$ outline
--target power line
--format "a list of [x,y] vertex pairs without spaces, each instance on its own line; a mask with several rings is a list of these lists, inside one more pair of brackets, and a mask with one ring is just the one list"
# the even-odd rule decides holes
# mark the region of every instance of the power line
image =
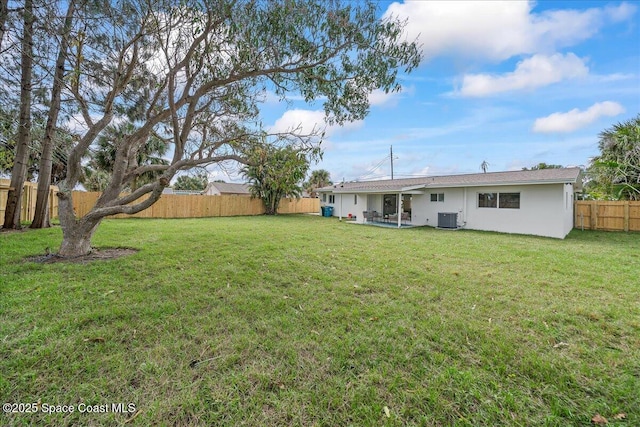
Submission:
[[393,181],[394,177],[393,160],[394,160],[393,156],[393,152],[392,145],[390,147],[390,154],[391,178]]
[[379,162],[376,165],[369,169],[367,173],[357,178],[356,181],[360,180],[364,180],[374,175],[377,169],[381,167],[389,158],[388,154]]

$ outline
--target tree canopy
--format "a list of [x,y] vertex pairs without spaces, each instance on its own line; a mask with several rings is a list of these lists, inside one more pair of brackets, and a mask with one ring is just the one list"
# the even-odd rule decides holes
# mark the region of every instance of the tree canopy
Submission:
[[203,191],[207,187],[208,181],[208,177],[206,173],[202,172],[194,175],[182,175],[177,178],[175,183],[172,187],[176,190],[199,191]]
[[601,153],[592,159],[587,170],[588,182],[586,186],[586,190],[592,198],[604,198],[618,200],[640,200],[640,113],[634,118],[616,124],[600,133],[598,146]]
[[[303,189],[301,185],[309,168],[309,160],[307,156],[307,150],[297,149],[291,146],[279,147],[268,145],[254,147],[248,158],[248,163],[243,169],[243,173],[249,182],[252,195],[262,200],[267,215],[276,215],[281,198],[290,197],[300,197]],[[315,155],[312,151],[309,156],[313,157]]]
[[544,162],[541,162],[529,168],[525,167],[522,168],[522,170],[533,170],[552,169],[556,169],[563,168],[563,166],[562,165],[552,164],[548,164]]
[[[322,128],[304,135],[299,128],[273,134],[261,126],[260,108],[267,95],[274,94],[282,100],[303,99],[309,103],[318,102],[323,105],[326,123],[334,125],[363,119],[369,111],[369,96],[374,90],[399,91],[398,72],[409,72],[420,63],[419,46],[403,37],[404,23],[393,17],[380,18],[375,1],[276,0],[272,1],[199,0],[154,0],[146,2],[125,0],[116,2],[79,2],[69,15],[62,12],[67,2],[56,2],[53,6],[65,20],[65,31],[48,31],[69,42],[63,57],[64,76],[59,116],[73,121],[74,143],[67,151],[67,175],[59,185],[59,213],[63,237],[59,255],[74,256],[90,252],[91,237],[104,217],[116,214],[133,214],[151,206],[178,173],[193,168],[229,162],[247,163],[252,149],[265,143],[280,147],[291,146],[300,153],[313,151],[322,140]],[[82,179],[86,160],[112,126],[125,122],[132,123],[132,129],[117,140],[110,140],[112,166],[101,196],[91,210],[83,218],[76,218],[73,211],[72,191]],[[166,163],[141,162],[139,156],[153,137],[162,139],[169,147]],[[36,44],[37,69],[52,77],[55,55]],[[50,22],[39,20],[36,25],[61,27],[62,21],[56,18]],[[16,44],[9,50],[19,55],[20,45]],[[143,182],[139,179],[152,173],[153,179]]]
[[319,169],[311,172],[309,179],[303,184],[304,188],[312,197],[316,197],[316,193],[315,190],[332,184],[330,177],[330,173],[324,169]]
[[[15,158],[17,127],[18,123],[13,120],[15,113],[4,111],[0,105],[0,175],[10,175],[13,168]],[[73,136],[69,133],[65,131],[59,131],[56,135],[52,155],[52,160],[51,183],[55,185],[65,178],[66,171],[66,162],[67,152],[73,143]],[[41,117],[36,116],[31,127],[32,140],[29,146],[29,150],[26,169],[26,181],[32,181],[39,177],[40,173],[39,166],[41,155],[41,143],[44,127],[44,123]]]
[[[96,143],[89,152],[90,161],[84,165],[84,174],[92,177],[102,175],[100,171],[105,172],[107,176],[110,176],[115,165],[117,149],[129,135],[136,131],[136,125],[130,122],[123,122],[116,125],[109,125],[99,136]],[[168,142],[153,133],[136,151],[128,161],[138,166],[153,165],[166,165],[170,162],[164,158],[169,147]],[[155,181],[160,175],[161,171],[150,170],[134,177],[128,185],[124,186],[123,190],[132,191],[143,185]],[[97,191],[103,191],[105,187]],[[90,171],[87,169],[95,169]]]

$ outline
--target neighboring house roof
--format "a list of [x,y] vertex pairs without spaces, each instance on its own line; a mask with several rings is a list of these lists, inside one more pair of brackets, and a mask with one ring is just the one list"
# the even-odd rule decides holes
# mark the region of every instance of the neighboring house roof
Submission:
[[226,183],[218,182],[212,182],[207,185],[207,188],[202,193],[208,193],[210,189],[214,189],[213,193],[224,194],[231,194],[246,195],[250,195],[249,185],[247,184]]
[[553,184],[569,183],[574,185],[577,189],[581,189],[581,168],[570,168],[548,169],[499,172],[453,175],[402,179],[339,183],[315,190],[319,192],[348,193],[360,192],[365,193],[396,192],[417,192],[425,188],[464,187],[510,185]]

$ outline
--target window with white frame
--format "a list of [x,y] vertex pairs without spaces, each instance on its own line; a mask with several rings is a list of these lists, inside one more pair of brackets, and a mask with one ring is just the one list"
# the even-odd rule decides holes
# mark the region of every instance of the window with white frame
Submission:
[[431,193],[430,196],[430,201],[433,202],[444,202],[444,193]]
[[335,202],[335,195],[329,195],[329,202],[330,204],[334,204]]
[[520,193],[499,193],[499,208],[504,209],[520,209]]
[[356,194],[354,194],[354,204],[357,205],[358,201],[358,195]]
[[505,193],[478,193],[478,208],[489,208],[512,209],[520,209],[520,193],[503,192]]
[[497,206],[497,193],[478,193],[478,207],[481,208],[496,208]]

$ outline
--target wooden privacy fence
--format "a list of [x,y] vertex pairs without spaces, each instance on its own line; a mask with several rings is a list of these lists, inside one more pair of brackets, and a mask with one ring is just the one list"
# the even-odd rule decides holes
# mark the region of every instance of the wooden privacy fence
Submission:
[[575,205],[575,219],[574,224],[575,228],[582,229],[614,231],[640,231],[640,201],[577,201]]
[[[213,196],[197,195],[181,195],[163,194],[159,200],[150,207],[134,215],[118,214],[109,218],[127,218],[131,217],[144,218],[189,218],[235,216],[248,215],[260,215],[264,213],[264,209],[261,200],[252,198],[248,196],[226,195]],[[319,199],[303,198],[301,199],[283,199],[277,212],[283,214],[320,212]],[[74,209],[77,217],[84,216],[94,205],[101,193],[97,192],[73,192]]]
[[[36,200],[37,196],[37,183],[25,182],[23,189],[23,193],[21,201],[20,221],[32,221],[35,213]],[[6,207],[8,194],[10,186],[10,180],[6,179],[0,179],[0,226],[4,224],[4,218]],[[55,195],[58,189],[56,186],[50,186],[49,195],[49,215],[50,219],[57,218],[58,214],[58,199]]]

